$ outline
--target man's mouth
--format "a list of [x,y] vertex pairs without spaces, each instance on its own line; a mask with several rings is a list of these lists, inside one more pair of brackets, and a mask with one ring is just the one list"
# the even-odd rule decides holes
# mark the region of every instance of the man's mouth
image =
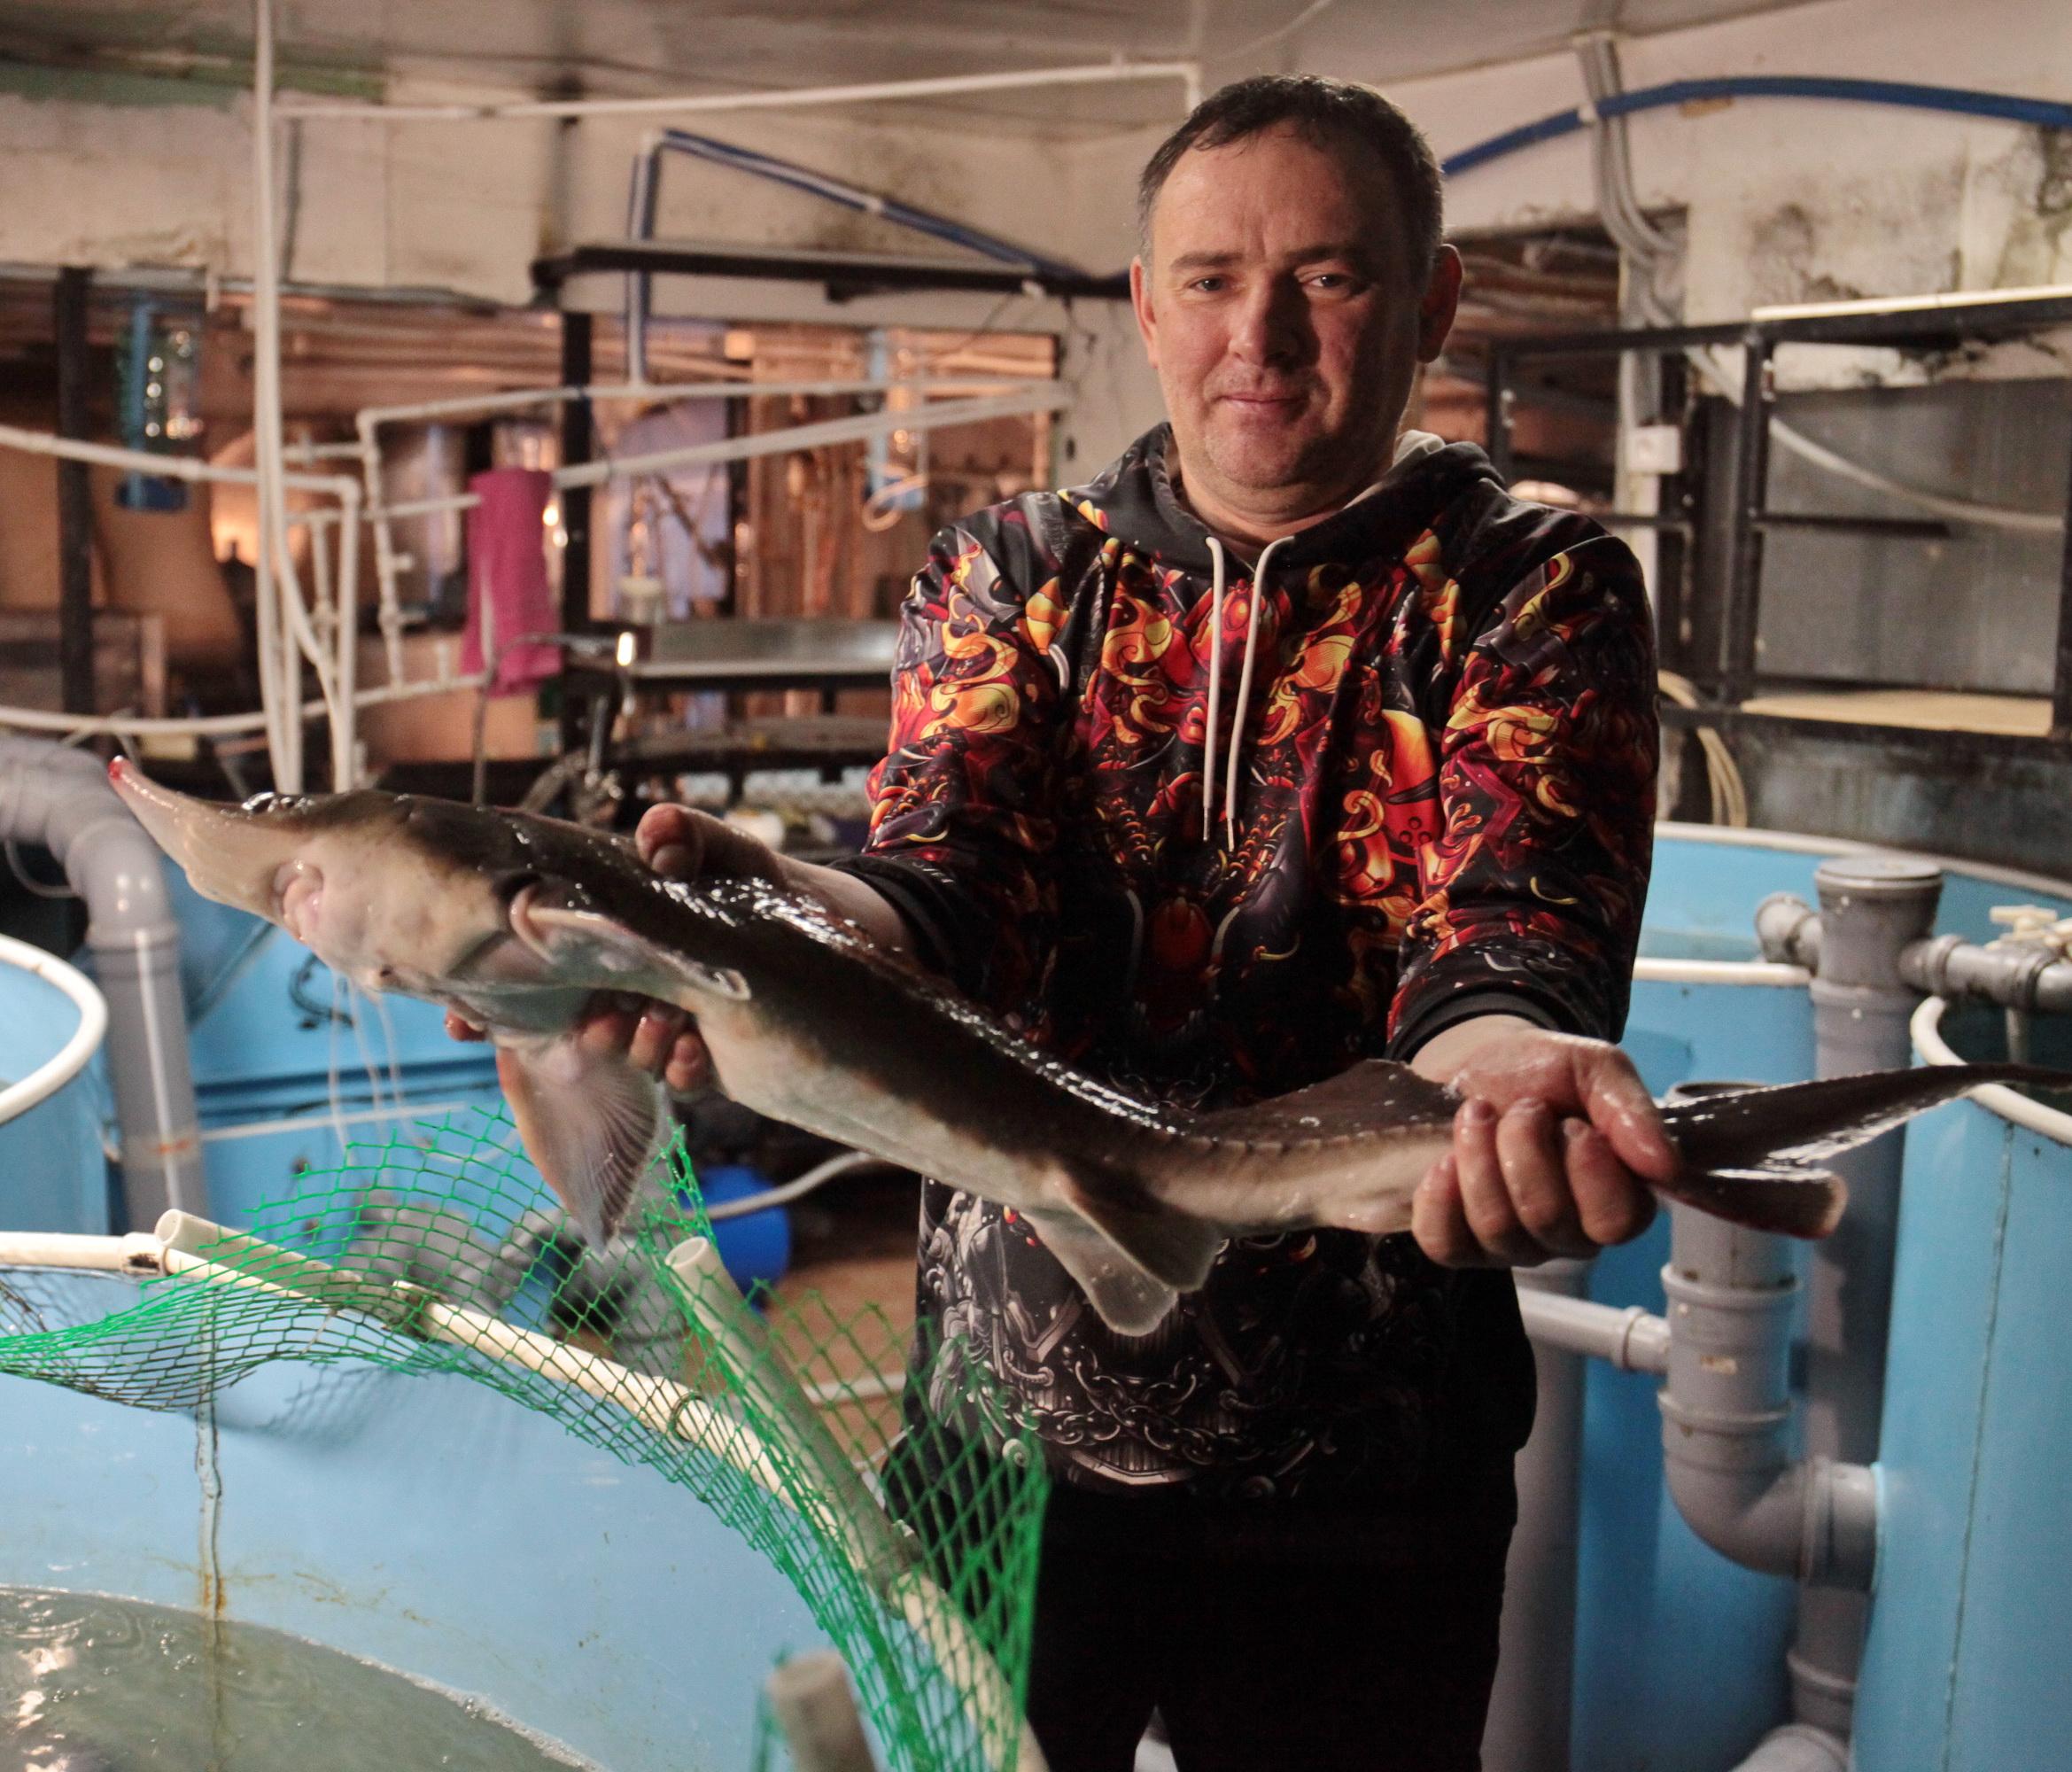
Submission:
[[1306,396],[1302,391],[1288,389],[1233,390],[1214,396],[1219,401],[1248,408],[1260,409],[1296,406],[1304,402]]

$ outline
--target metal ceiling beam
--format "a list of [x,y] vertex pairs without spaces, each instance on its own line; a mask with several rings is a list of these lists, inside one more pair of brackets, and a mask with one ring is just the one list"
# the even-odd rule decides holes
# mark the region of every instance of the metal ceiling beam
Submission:
[[1061,299],[1128,300],[1128,276],[1072,276],[986,266],[964,260],[702,245],[647,244],[629,241],[579,245],[567,253],[535,260],[531,269],[536,287],[552,296],[571,277],[601,273],[701,276],[823,284],[831,300],[842,300],[885,292],[959,291],[1004,294],[1038,293]]

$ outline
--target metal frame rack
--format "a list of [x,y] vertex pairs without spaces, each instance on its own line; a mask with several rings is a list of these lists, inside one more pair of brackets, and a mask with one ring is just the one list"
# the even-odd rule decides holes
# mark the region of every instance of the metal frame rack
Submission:
[[[562,305],[562,292],[570,280],[602,273],[648,281],[657,276],[731,277],[822,284],[831,302],[884,294],[940,291],[1040,295],[1059,299],[1128,300],[1127,276],[1073,276],[1046,268],[1001,268],[965,260],[628,240],[581,245],[532,263],[532,276],[541,298],[560,310],[563,385],[581,389],[593,376],[593,315]],[[805,635],[750,637],[746,649],[722,648],[708,661],[650,662],[633,673],[643,681],[731,688],[811,688],[822,691],[824,711],[832,713],[834,691],[845,687],[880,687],[887,678],[889,659],[856,657],[856,646],[811,647]],[[588,608],[592,541],[591,489],[574,486],[563,489],[563,631],[580,634],[595,630]],[[571,662],[570,684],[590,691],[566,696],[563,714],[564,744],[572,750],[587,742],[586,723],[601,719],[619,676],[602,668],[586,671]],[[572,466],[591,461],[596,439],[587,401],[577,398],[562,408],[561,462]]]
[[[1688,350],[1730,346],[1744,351],[1742,392],[1733,425],[1734,491],[1725,528],[1725,558],[1718,586],[1719,657],[1703,660],[1679,656],[1683,617],[1707,588],[1696,582],[1694,541],[1699,528],[1698,476],[1688,470],[1665,478],[1662,511],[1606,513],[1606,526],[1655,528],[1669,545],[1657,587],[1658,625],[1665,636],[1665,663],[1693,678],[1711,705],[1690,710],[1665,706],[1663,717],[1672,725],[1733,726],[1742,704],[1764,688],[1802,687],[1804,680],[1760,672],[1756,653],[1765,533],[1786,527],[1843,530],[1903,538],[1936,539],[1951,532],[1940,519],[1805,514],[1771,510],[1765,501],[1774,392],[1773,353],[1784,344],[1823,344],[1950,349],[1967,342],[2006,338],[2072,323],[2072,292],[2052,291],[1993,299],[1930,299],[1820,311],[1781,311],[1734,323],[1547,335],[1493,342],[1487,362],[1487,413],[1491,457],[1508,478],[1511,470],[1510,414],[1522,391],[1518,369],[1533,360],[1638,354],[1661,364],[1669,409],[1682,406]],[[2068,520],[2047,739],[1937,732],[1936,742],[1982,750],[2063,755],[2072,740],[2072,481],[2068,481]],[[1832,731],[1905,746],[1932,735],[1907,727],[1835,725]]]

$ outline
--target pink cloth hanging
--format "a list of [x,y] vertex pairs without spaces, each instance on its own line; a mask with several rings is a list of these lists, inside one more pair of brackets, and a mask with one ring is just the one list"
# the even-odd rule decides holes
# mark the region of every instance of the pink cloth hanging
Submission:
[[543,518],[553,488],[551,474],[539,470],[502,468],[473,475],[469,487],[481,501],[468,511],[466,537],[469,575],[467,625],[462,647],[462,669],[468,673],[482,670],[500,646],[503,647],[491,693],[501,696],[526,689],[560,671],[559,648],[543,643],[507,644],[519,635],[559,630],[560,622],[549,586],[547,550],[551,542]]

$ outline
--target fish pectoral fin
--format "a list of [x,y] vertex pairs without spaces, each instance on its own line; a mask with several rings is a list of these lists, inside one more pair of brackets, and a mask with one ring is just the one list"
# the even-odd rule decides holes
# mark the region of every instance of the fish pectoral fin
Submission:
[[595,910],[559,905],[531,888],[513,903],[511,920],[514,934],[550,965],[563,970],[597,974],[600,985],[609,977],[613,986],[695,1009],[695,999],[718,997],[740,1002],[751,995],[746,981],[733,969],[708,967],[647,939],[620,921]]
[[1134,1197],[1122,1187],[1059,1167],[1052,1179],[1057,1194],[1134,1269],[1179,1292],[1199,1288],[1227,1237],[1222,1228],[1143,1195]]
[[659,1152],[669,1119],[660,1085],[618,1053],[596,1053],[571,1035],[537,1043],[499,1045],[497,1072],[525,1150],[592,1246],[602,1244],[625,1219],[638,1181]]
[[1825,1239],[1835,1227],[1847,1204],[1847,1186],[1838,1175],[1808,1164],[1774,1162],[1754,1168],[1686,1170],[1657,1188],[1665,1196],[1717,1217],[1757,1231],[1811,1240]]
[[1095,1312],[1110,1328],[1127,1334],[1147,1334],[1163,1321],[1176,1302],[1177,1289],[1142,1270],[1106,1236],[1072,1210],[1061,1209],[1023,1209],[1020,1215],[1084,1294]]

